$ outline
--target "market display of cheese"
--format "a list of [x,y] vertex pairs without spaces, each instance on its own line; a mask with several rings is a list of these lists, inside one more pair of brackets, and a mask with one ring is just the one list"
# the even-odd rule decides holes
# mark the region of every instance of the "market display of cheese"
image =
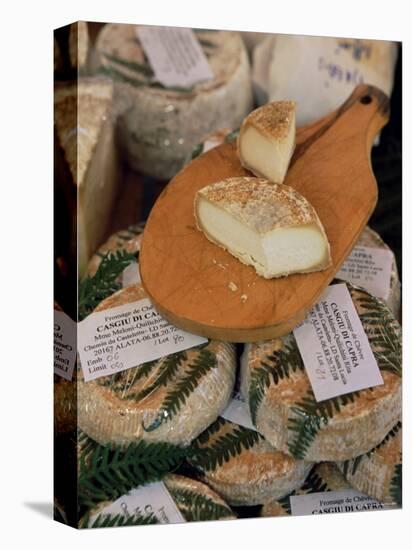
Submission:
[[89,52],[89,39],[87,23],[84,21],[79,21],[70,25],[69,38],[69,54],[71,66],[80,71],[84,70],[87,63]]
[[286,516],[291,514],[290,496],[333,491],[342,491],[352,488],[345,479],[335,464],[333,463],[324,462],[316,465],[312,469],[301,487],[292,493],[280,499],[269,502],[262,507],[261,512],[261,516],[265,517]]
[[379,444],[368,452],[353,459],[338,463],[338,466],[348,482],[356,489],[381,501],[394,501],[398,504],[401,504],[402,498],[402,425],[400,420],[389,432]]
[[280,184],[274,184],[263,178],[233,177],[200,189],[195,198],[195,215],[198,227],[210,241],[224,248],[246,265],[252,265],[258,274],[265,278],[279,277],[295,273],[306,273],[325,269],[331,264],[330,247],[323,226],[316,212],[307,200],[291,187]]
[[252,107],[252,94],[248,56],[239,33],[234,32],[201,30],[195,32],[214,76],[212,80],[201,82],[187,88],[166,88],[155,81],[152,70],[146,59],[136,31],[137,26],[124,24],[107,24],[100,32],[96,42],[95,57],[92,64],[95,72],[105,74],[112,78],[115,84],[115,94],[117,109],[120,114],[118,122],[120,142],[129,163],[133,168],[155,178],[166,180],[175,175],[181,168],[194,146],[208,133],[222,127],[237,128]]
[[275,498],[280,498],[301,486],[310,469],[312,464],[301,460],[297,460],[275,449],[257,432],[219,417],[217,421],[204,431],[192,445],[196,452],[190,458],[191,464],[201,472],[206,483],[214,489],[232,505],[252,505],[261,504]]
[[139,252],[141,244],[144,226],[144,223],[143,223],[130,226],[125,229],[118,231],[111,235],[107,241],[101,245],[91,258],[87,266],[86,275],[94,276],[103,258],[107,253],[122,250],[135,254]]
[[[209,343],[164,357],[156,361],[151,361],[112,375],[85,382],[81,376],[78,382],[78,426],[92,439],[103,445],[125,445],[130,442],[136,442],[143,439],[147,441],[166,441],[176,444],[187,445],[219,416],[226,405],[232,393],[236,370],[234,347],[230,344],[211,340]],[[99,304],[95,311],[107,310],[120,305],[134,302],[147,297],[141,285],[131,285],[117,292]]]
[[[388,298],[385,300],[388,306],[397,320],[400,320],[401,292],[401,288],[395,256],[393,256],[390,278]],[[377,232],[376,232],[367,225],[356,242],[355,246],[361,246],[390,251],[390,247],[384,242]]]
[[265,105],[251,112],[244,120],[241,126],[237,142],[239,158],[243,166],[257,176],[264,177],[275,183],[283,183],[295,146],[296,127],[295,122],[295,103],[291,101],[277,101]]
[[386,305],[362,289],[347,284],[353,302],[378,365],[383,381],[381,385],[317,402],[314,394],[293,334],[274,340],[248,345],[242,371],[242,392],[247,398],[253,423],[271,444],[294,457],[311,461],[340,461],[352,458],[367,452],[380,443],[397,422],[401,413],[401,328]]
[[109,80],[98,78],[84,78],[75,83],[69,84],[65,83],[56,87],[54,99],[54,119],[58,141],[64,152],[66,162],[69,168],[73,184],[78,190],[77,216],[78,254],[78,268],[80,277],[84,272],[90,257],[100,244],[110,218],[118,187],[118,170],[117,155],[114,143],[114,134],[112,106],[113,86]]

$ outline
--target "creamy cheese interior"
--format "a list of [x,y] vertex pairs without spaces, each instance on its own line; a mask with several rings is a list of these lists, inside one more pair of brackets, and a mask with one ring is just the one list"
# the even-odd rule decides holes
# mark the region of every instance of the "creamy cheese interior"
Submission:
[[222,209],[201,198],[197,207],[197,217],[203,229],[210,239],[220,244],[236,257],[246,264],[254,266],[258,274],[267,278],[277,277],[294,272],[311,270],[321,264],[327,255],[327,246],[323,233],[314,225],[275,229],[263,235],[246,226]]
[[291,125],[289,133],[284,139],[280,140],[270,139],[251,126],[245,129],[240,139],[239,147],[241,156],[243,161],[250,169],[276,183],[282,183],[285,177],[294,148],[294,126]]

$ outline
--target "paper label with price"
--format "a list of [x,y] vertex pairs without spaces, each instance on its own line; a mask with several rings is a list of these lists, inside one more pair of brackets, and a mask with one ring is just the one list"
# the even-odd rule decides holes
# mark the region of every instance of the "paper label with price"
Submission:
[[160,316],[148,298],[91,314],[79,324],[78,337],[78,350],[85,381],[91,380],[116,373],[136,366],[207,342],[207,339],[181,330],[170,324]]
[[185,520],[166,487],[164,483],[160,481],[151,483],[132,490],[118,499],[90,518],[89,524],[93,524],[99,515],[103,516],[108,515],[122,515],[127,519],[134,516],[143,517],[153,516],[160,524],[165,524],[184,523]]
[[380,371],[359,317],[352,300],[346,284],[336,284],[328,287],[304,320],[293,332],[309,378],[316,400],[320,401],[359,390],[383,384],[383,380]]
[[76,358],[76,339],[77,323],[62,311],[54,309],[54,373],[65,379],[70,381],[72,379]]

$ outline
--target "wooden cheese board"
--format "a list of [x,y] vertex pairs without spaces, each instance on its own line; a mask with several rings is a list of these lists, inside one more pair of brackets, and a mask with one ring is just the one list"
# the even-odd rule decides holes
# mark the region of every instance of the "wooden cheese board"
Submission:
[[251,342],[274,338],[290,332],[303,318],[332,279],[351,250],[373,211],[377,201],[377,184],[371,168],[370,153],[374,138],[389,119],[389,101],[386,95],[374,86],[362,85],[357,87],[345,103],[335,111],[318,121],[297,130],[296,147],[285,182],[300,192],[315,208],[323,224],[331,246],[333,265],[322,272],[292,275],[288,277],[266,280],[257,275],[254,269],[241,263],[227,252],[208,241],[196,227],[193,210],[194,196],[200,188],[228,177],[250,175],[241,165],[237,156],[235,143],[224,144],[196,158],[173,178],[160,195],[151,212],[145,229],[140,257],[140,269],[144,287],[159,311],[171,323],[188,331],[216,339],[237,342]]

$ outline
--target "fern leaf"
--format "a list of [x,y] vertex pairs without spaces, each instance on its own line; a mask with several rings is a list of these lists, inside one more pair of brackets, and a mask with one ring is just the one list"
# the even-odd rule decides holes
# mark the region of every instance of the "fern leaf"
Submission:
[[[203,471],[209,471],[215,469],[239,454],[245,449],[248,450],[264,438],[257,432],[244,427],[235,425],[233,431],[218,437],[212,443],[208,445],[208,440],[203,437],[201,446],[199,438],[192,444],[191,455],[191,463],[197,468]],[[218,431],[218,427],[223,426],[219,419],[208,432],[209,436]]]
[[171,420],[181,409],[190,395],[197,387],[201,379],[217,365],[216,356],[208,350],[203,348],[199,352],[198,356],[194,359],[193,363],[189,364],[186,372],[174,385],[167,393],[164,399],[158,416],[150,425],[143,428],[147,431],[152,431],[158,428],[164,422]]
[[395,465],[395,472],[393,477],[391,481],[390,494],[396,503],[400,506],[402,506],[402,464],[400,463]]
[[166,443],[148,443],[142,441],[131,444],[124,449],[118,448],[112,449],[97,444],[87,459],[80,458],[80,471],[78,480],[79,490],[79,504],[84,507],[89,508],[101,501],[107,500],[112,501],[136,487],[143,484],[160,479],[167,473],[176,468],[188,454],[188,449]]
[[146,525],[157,524],[158,522],[155,516],[151,514],[144,516],[136,514],[128,516],[121,514],[117,514],[115,515],[102,513],[97,516],[89,526],[90,521],[89,514],[82,520],[79,526],[81,528],[95,528],[114,527],[127,526]]
[[188,489],[174,489],[170,491],[173,499],[178,506],[186,521],[201,521],[216,520],[235,515],[228,506],[216,502],[208,496],[197,493]]

